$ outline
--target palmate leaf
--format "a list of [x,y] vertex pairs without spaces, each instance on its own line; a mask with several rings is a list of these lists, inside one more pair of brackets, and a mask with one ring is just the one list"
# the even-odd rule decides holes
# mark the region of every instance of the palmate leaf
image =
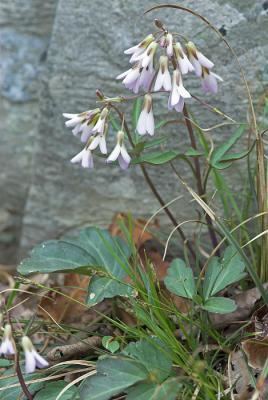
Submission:
[[172,368],[172,361],[171,356],[168,352],[164,345],[159,339],[155,338],[150,338],[150,340],[141,340],[137,342],[133,342],[127,345],[123,352],[123,354],[135,359],[141,363],[146,369],[150,374],[151,379],[155,382],[161,383],[165,379],[169,376]]
[[41,273],[47,273],[59,271],[63,272],[70,271],[78,271],[87,274],[94,272],[99,271],[105,276],[99,277],[95,276],[90,282],[88,290],[89,291],[88,300],[89,305],[97,304],[105,298],[110,298],[116,296],[129,296],[133,293],[131,287],[123,282],[127,274],[124,268],[128,264],[128,259],[131,253],[130,248],[121,238],[111,236],[107,230],[92,227],[81,231],[78,237],[68,238],[60,240],[49,241],[35,247],[31,253],[30,257],[22,261],[18,268],[19,272],[24,275],[38,272]]
[[148,376],[148,371],[144,368],[142,364],[134,360],[120,356],[108,357],[98,361],[96,366],[97,370],[97,374],[88,378],[81,384],[79,392],[81,400],[108,400],[113,396],[121,393],[125,391],[125,389],[140,381],[145,380]]
[[167,271],[167,275],[164,280],[165,285],[169,291],[179,296],[191,299],[196,295],[196,287],[192,270],[186,266],[184,261],[180,259],[174,259],[170,265]]
[[203,293],[205,300],[219,292],[229,285],[242,279],[245,277],[245,267],[244,263],[234,247],[232,246],[228,246],[225,251],[221,262],[218,257],[213,257],[210,261],[207,268],[204,281],[203,288]]
[[133,295],[133,290],[131,286],[127,284],[119,282],[113,278],[106,277],[102,277],[94,276],[90,281],[88,289],[87,304],[90,305],[94,305],[99,303],[105,298],[112,298],[118,296],[128,297]]
[[230,313],[236,310],[237,307],[235,302],[231,299],[223,297],[210,297],[202,306],[203,309],[209,312],[223,314]]
[[177,378],[170,378],[159,384],[139,383],[133,387],[129,388],[127,391],[128,395],[127,396],[127,400],[176,400],[178,395],[181,391],[182,386]]
[[38,272],[45,273],[60,271],[74,270],[84,268],[102,269],[112,276],[119,278],[124,277],[126,274],[122,267],[122,263],[126,263],[130,255],[130,249],[123,240],[117,237],[112,237],[107,230],[101,229],[95,227],[91,227],[81,231],[78,237],[48,241],[35,247],[32,251],[29,258],[22,261],[17,269],[21,274],[25,275]]

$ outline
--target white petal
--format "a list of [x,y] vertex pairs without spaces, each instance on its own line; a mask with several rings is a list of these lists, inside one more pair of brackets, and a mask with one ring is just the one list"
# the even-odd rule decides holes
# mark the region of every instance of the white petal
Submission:
[[117,76],[116,79],[122,79],[126,77],[131,71],[133,69],[130,69],[126,71]]
[[195,72],[196,75],[200,77],[202,74],[202,68],[200,63],[196,58],[192,56],[191,58],[190,56],[190,61],[194,68]]
[[146,110],[142,110],[139,117],[136,129],[137,131],[140,135],[144,135],[146,132],[146,118],[147,114]]
[[121,156],[123,160],[124,160],[127,165],[128,166],[131,160],[131,158],[128,153],[124,144],[122,144],[121,149]]
[[7,340],[7,353],[5,354],[11,355],[15,354],[15,352],[13,344],[10,340]]
[[213,72],[210,72],[211,76],[212,75],[217,79],[222,82],[223,82],[223,78],[220,77],[220,76]]
[[154,118],[152,108],[149,113],[148,115],[147,113],[146,124],[146,129],[148,133],[152,136],[154,135]]
[[120,164],[121,169],[126,170],[128,168],[129,164],[129,163],[126,162],[124,158],[123,158],[121,154],[120,154],[118,158],[119,166]]
[[99,145],[101,153],[103,154],[107,154],[107,149],[105,136],[101,135],[100,137],[100,141]]
[[80,160],[82,160],[85,149],[84,148],[81,152],[76,155],[70,160],[72,164],[73,163],[77,163],[82,161]]
[[79,125],[78,123],[72,131],[73,135],[76,136],[80,131],[82,126],[79,122]]
[[100,135],[98,135],[94,137],[90,145],[89,144],[89,149],[92,150],[96,149],[99,145],[100,141]]
[[181,96],[179,102],[174,106],[176,107],[174,107],[177,112],[181,112],[183,110],[184,104],[184,98],[182,97]]
[[139,48],[139,45],[135,45],[135,46],[129,48],[124,51],[125,54],[132,54],[136,52],[136,50],[140,49]]
[[164,90],[169,91],[170,91],[172,86],[171,83],[171,78],[170,74],[168,70],[166,70],[163,77],[163,86]]
[[25,351],[25,369],[26,373],[33,373],[35,371],[36,367],[36,362],[33,351]]
[[63,113],[62,115],[66,118],[68,119],[72,119],[78,116],[78,114]]
[[205,92],[210,92],[216,94],[218,90],[218,86],[216,78],[212,74],[209,74],[203,79],[202,84],[203,88]]
[[65,122],[66,127],[74,127],[81,122],[81,117],[75,117],[71,119],[70,120]]
[[88,149],[84,152],[81,164],[83,168],[90,168],[92,164],[91,160],[92,158],[92,154],[90,150]]
[[88,125],[86,124],[83,128],[83,129],[81,137],[81,141],[82,143],[86,143],[88,139],[92,133],[92,125]]
[[178,60],[181,73],[183,74],[187,74],[189,71],[193,71],[194,69],[194,68],[190,62],[187,56],[185,55],[184,54],[184,58],[179,58],[179,60]]
[[120,153],[120,146],[118,142],[117,144],[109,156],[107,160],[108,163],[117,160],[118,157]]
[[196,53],[198,58],[198,60],[202,66],[207,67],[205,68],[211,69],[214,65],[215,64],[208,59],[208,58],[204,56],[201,52],[197,51]]
[[191,94],[186,90],[182,84],[178,86],[178,91],[181,97],[182,96],[184,98],[190,98],[191,96]]
[[45,368],[49,366],[49,364],[42,356],[38,354],[36,350],[31,351],[33,352],[35,358],[36,364],[37,367],[40,368]]
[[164,75],[162,74],[161,67],[158,72],[154,87],[154,91],[158,91],[162,88],[163,84]]
[[170,103],[172,107],[176,105],[179,101],[180,97],[178,90],[178,88],[175,84],[172,89],[171,94]]
[[124,84],[126,85],[131,83],[135,81],[136,81],[136,80],[140,75],[139,68],[133,68],[135,69],[131,69],[131,70],[128,74],[123,81]]

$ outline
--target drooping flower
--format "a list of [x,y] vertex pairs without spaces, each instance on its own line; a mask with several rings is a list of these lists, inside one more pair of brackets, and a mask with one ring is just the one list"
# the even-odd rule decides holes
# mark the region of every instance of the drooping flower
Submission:
[[100,108],[96,108],[96,109],[83,112],[79,114],[75,114],[63,113],[63,116],[69,120],[64,123],[68,127],[73,127],[72,131],[75,136],[81,133],[81,140],[84,144],[86,142],[92,133],[95,124],[100,112]]
[[144,102],[142,110],[138,120],[137,127],[136,126],[137,132],[141,135],[145,135],[147,132],[150,136],[154,135],[154,119],[152,105],[152,96],[148,94],[147,93],[144,97]]
[[109,112],[107,107],[103,108],[97,121],[92,131],[94,133],[98,133],[102,135],[104,133],[105,125],[106,127],[106,122],[108,115]]
[[180,71],[177,69],[173,71],[172,84],[172,89],[170,93],[168,105],[168,108],[171,110],[173,107],[176,111],[180,112],[183,110],[184,104],[184,99],[189,98],[191,97],[190,93],[184,88]]
[[14,355],[15,353],[15,351],[12,336],[12,328],[10,324],[6,324],[4,328],[3,340],[0,346],[0,357],[3,353],[3,355]]
[[28,336],[24,336],[21,343],[24,351],[25,359],[25,372],[28,373],[33,373],[36,369],[37,368],[45,368],[49,366],[49,363],[41,356],[37,352],[32,342]]
[[212,72],[207,68],[203,67],[202,70],[201,80],[202,82],[202,87],[205,92],[210,92],[216,94],[218,90],[218,85],[217,80],[222,81],[224,80],[218,75]]
[[171,90],[171,77],[168,68],[168,57],[164,56],[161,56],[159,60],[159,70],[156,79],[154,87],[154,91],[158,91],[163,88],[164,90],[169,91]]
[[153,66],[154,65],[149,65],[145,68],[141,66],[141,61],[137,62],[132,68],[119,75],[118,75],[116,79],[120,79],[124,78],[122,82],[125,86],[127,89],[131,90],[135,93],[138,93],[140,88],[142,87],[146,92],[149,88],[155,73]]
[[202,74],[202,67],[204,67],[208,69],[211,69],[214,65],[215,64],[211,61],[199,51],[197,49],[193,42],[188,42],[186,45],[187,50],[189,59],[194,68],[196,75],[200,77]]
[[174,46],[174,54],[175,58],[179,65],[180,72],[183,74],[187,74],[189,72],[195,71],[193,66],[189,60],[182,47],[180,43],[178,41]]
[[107,160],[107,164],[108,163],[112,162],[118,159],[119,164],[120,166],[123,170],[127,169],[131,160],[131,158],[128,153],[125,146],[124,141],[124,132],[120,130],[117,134],[117,143]]
[[147,48],[144,52],[137,57],[137,60],[140,60],[141,64],[141,68],[142,66],[144,68],[149,67],[149,71],[153,69],[153,62],[155,53],[157,49],[158,45],[154,40]]
[[145,38],[138,44],[124,51],[125,54],[132,54],[131,59],[130,57],[130,62],[134,62],[137,61],[137,56],[138,56],[145,51],[145,50],[154,40],[154,36],[151,34],[150,34]]
[[105,133],[98,133],[100,134],[96,134],[93,138],[92,136],[92,140],[89,146],[88,147],[89,150],[94,150],[98,147],[99,147],[102,154],[107,154],[106,136]]
[[71,161],[71,163],[81,163],[81,166],[84,168],[94,168],[93,158],[91,150],[87,147],[86,147],[69,161]]

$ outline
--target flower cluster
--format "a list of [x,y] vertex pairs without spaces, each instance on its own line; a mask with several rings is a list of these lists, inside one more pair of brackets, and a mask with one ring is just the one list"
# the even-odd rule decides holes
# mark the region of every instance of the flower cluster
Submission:
[[[186,43],[185,48],[178,42],[174,41],[173,35],[164,29],[158,38],[150,34],[145,39],[135,46],[125,50],[125,54],[131,54],[130,62],[134,66],[118,76],[117,79],[123,79],[123,85],[137,94],[142,87],[147,92],[157,92],[162,91],[169,92],[168,109],[170,110],[174,109],[179,112],[183,110],[185,99],[191,98],[191,94],[184,88],[182,76],[190,72],[195,72],[196,76],[201,77],[202,86],[205,92],[216,93],[218,88],[217,84],[217,80],[222,80],[220,77],[211,71],[214,65],[212,62],[197,49],[193,42]],[[152,110],[152,98],[146,93],[144,104],[137,127],[138,133],[142,135],[148,132],[151,136],[154,132],[154,126]],[[158,67],[155,72],[155,55],[158,48],[164,49],[164,54],[161,55],[158,62]],[[173,69],[172,78],[169,69],[169,63]]]
[[[83,168],[94,168],[92,151],[99,148],[101,154],[106,155],[108,153],[107,149],[106,138],[108,130],[108,124],[109,110],[106,106],[102,110],[98,109],[86,111],[79,114],[72,114],[64,113],[63,116],[69,120],[65,122],[65,126],[73,128],[72,132],[76,135],[81,132],[81,136],[80,138],[81,142],[86,143],[85,148],[70,160],[73,163],[81,163]],[[117,144],[107,159],[107,164],[118,159],[119,164],[122,169],[126,169],[130,163],[131,159],[126,149],[124,142],[124,131],[119,131],[117,135]]]
[[[22,347],[24,351],[25,361],[25,372],[30,373],[34,372],[38,368],[46,368],[49,364],[43,357],[39,355],[35,349],[33,344],[28,336],[23,336],[21,342]],[[0,346],[0,356],[4,355],[5,356],[15,356],[15,349],[14,340],[12,334],[12,328],[10,324],[6,324],[4,328],[4,332],[2,342]]]
[[[217,80],[223,80],[211,70],[215,65],[203,54],[198,50],[193,42],[187,42],[184,46],[175,39],[178,35],[170,33],[163,26],[159,20],[156,24],[160,31],[154,35],[150,34],[138,44],[126,50],[125,54],[130,55],[131,68],[116,77],[121,79],[125,87],[137,94],[142,88],[145,92],[143,106],[137,122],[136,131],[141,135],[149,134],[150,136],[154,135],[155,125],[153,111],[153,101],[152,94],[156,92],[169,92],[168,109],[183,112],[185,100],[191,98],[189,91],[184,87],[183,76],[193,72],[201,79],[202,86],[205,92],[216,93],[218,89]],[[62,114],[68,119],[65,123],[67,127],[71,127],[74,135],[80,135],[80,140],[86,147],[71,159],[71,163],[80,163],[85,168],[93,168],[93,151],[99,148],[101,155],[106,156],[108,152],[106,142],[108,131],[108,125],[111,109],[116,107],[110,104],[114,101],[122,101],[123,97],[112,99],[101,97],[104,104],[103,108],[97,108],[77,114]],[[125,134],[121,128],[117,134],[117,141],[115,147],[106,159],[107,164],[117,160],[122,169],[128,168],[131,160],[124,143]],[[157,64],[156,56],[158,49],[163,49]]]

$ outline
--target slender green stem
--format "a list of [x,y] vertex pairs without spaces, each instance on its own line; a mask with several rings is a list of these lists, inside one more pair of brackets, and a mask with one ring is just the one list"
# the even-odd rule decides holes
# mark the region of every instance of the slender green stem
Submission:
[[[202,197],[203,201],[206,202],[206,194],[203,187],[201,174],[201,170],[198,156],[194,158],[195,169],[195,173],[197,185],[197,190],[200,197]],[[188,111],[186,105],[184,105],[183,112],[187,129],[188,131],[191,144],[192,147],[197,150],[197,147],[194,134],[192,125],[190,120]],[[216,246],[217,248],[218,242],[213,225],[212,221],[209,215],[206,212],[205,217],[207,223],[209,235],[214,249]],[[217,251],[217,255],[219,256],[220,255],[219,251]]]

